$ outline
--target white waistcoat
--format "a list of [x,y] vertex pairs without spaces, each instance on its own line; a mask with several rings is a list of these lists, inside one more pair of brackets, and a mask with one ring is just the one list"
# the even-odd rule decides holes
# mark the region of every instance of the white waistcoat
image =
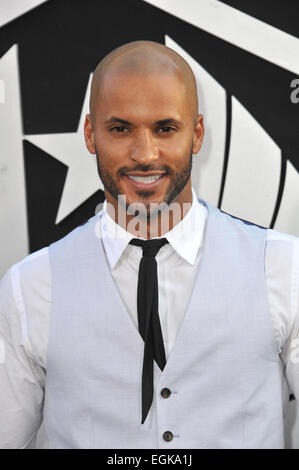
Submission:
[[[278,353],[268,304],[264,265],[266,229],[245,222],[222,212],[214,206],[200,199],[209,209],[202,257],[194,287],[183,321],[163,372],[154,362],[154,399],[145,424],[141,424],[141,384],[144,342],[125,307],[111,274],[99,235],[99,214],[49,247],[52,282],[52,309],[48,350],[44,413],[45,424],[50,448],[158,448],[163,449],[190,448],[284,448],[284,419],[288,398],[288,387],[284,376],[283,365]],[[163,435],[165,431],[171,431],[174,439],[165,442]],[[168,398],[161,397],[161,390],[166,387],[172,392]]]

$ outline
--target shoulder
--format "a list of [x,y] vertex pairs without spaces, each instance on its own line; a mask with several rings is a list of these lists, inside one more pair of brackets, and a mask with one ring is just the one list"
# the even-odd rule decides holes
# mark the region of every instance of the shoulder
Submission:
[[47,340],[51,301],[51,281],[48,256],[48,247],[45,247],[27,256],[23,259],[11,266],[3,277],[0,282],[0,313],[5,322],[10,325],[10,334],[14,336],[20,343],[29,356],[41,364],[45,364],[45,351]]
[[87,236],[94,235],[98,238],[102,237],[101,236],[101,220],[103,215],[103,210],[90,218],[82,224],[78,226],[71,231],[63,237],[49,245],[49,254],[51,254],[51,250],[54,249],[62,250],[67,249],[68,246],[72,247],[72,245],[78,243],[76,242],[83,239]]
[[219,226],[219,235],[228,231],[233,238],[238,238],[243,235],[249,240],[254,238],[256,236],[265,237],[267,231],[267,227],[258,224],[227,212],[220,208],[206,201],[200,200],[200,201],[204,202],[207,207],[208,211],[208,219],[213,220],[216,225],[217,223],[217,229]]
[[86,222],[75,228],[63,237],[49,245],[38,250],[26,256],[22,259],[11,266],[4,275],[1,281],[2,285],[5,283],[7,288],[9,283],[17,305],[22,307],[22,304],[27,300],[34,299],[35,296],[43,297],[43,300],[50,301],[51,277],[50,252],[50,247],[53,245],[59,245],[68,240],[73,238],[78,234],[82,233],[92,222],[96,222],[96,216],[94,216],[86,221]]
[[280,277],[285,280],[289,280],[291,288],[293,294],[299,290],[299,237],[287,233],[272,229],[268,229],[267,232],[266,259],[265,257],[266,272]]
[[49,274],[49,264],[48,247],[45,247],[28,255],[18,262],[11,266],[10,271],[11,278],[12,282],[14,288],[21,287],[28,287],[33,284],[37,282],[44,285],[48,285],[50,283]]
[[46,287],[50,287],[51,281],[50,256],[50,248],[54,245],[63,245],[68,240],[75,238],[90,228],[95,229],[97,236],[100,231],[99,222],[102,214],[97,214],[82,224],[76,227],[64,236],[47,246],[28,255],[18,262],[11,266],[10,270],[10,275],[14,286],[16,286],[19,282],[23,288],[32,288],[40,286]]
[[298,247],[299,241],[299,237],[288,233],[269,228],[268,230],[267,239],[270,241],[282,241],[287,242],[291,244],[295,247]]
[[273,229],[267,227],[239,217],[237,217],[220,209],[217,209],[220,215],[230,221],[233,225],[244,228],[250,232],[263,229],[266,236],[266,250],[268,253],[268,258],[283,256],[283,254],[288,254],[292,262],[292,266],[289,265],[289,268],[299,266],[299,237],[288,233]]
[[255,227],[263,229],[266,229],[266,227],[257,224],[253,222],[240,217],[234,215],[228,212],[227,212],[206,200],[199,197],[197,197],[199,203],[203,205],[207,208],[209,215],[213,215],[224,220],[226,220],[238,225],[242,226],[251,227]]
[[267,246],[266,248],[268,260],[273,265],[277,263],[281,263],[280,269],[282,270],[282,265],[286,265],[286,259],[287,261],[288,270],[291,271],[294,276],[298,275],[298,284],[299,282],[299,237],[287,233],[272,229],[267,229]]
[[42,318],[49,311],[51,300],[51,276],[48,252],[48,246],[41,249],[28,255],[20,261],[11,266],[6,275],[10,277],[10,281],[11,289],[10,294],[17,308],[23,324],[26,325],[26,334],[30,324],[33,317]]
[[265,274],[267,281],[270,302],[275,330],[280,339],[280,343],[282,348],[282,357],[286,358],[289,353],[288,348],[289,342],[285,342],[299,326],[299,237],[278,230],[268,229],[267,236],[267,242],[265,254]]
[[229,221],[233,224],[246,229],[250,230],[254,230],[258,229],[259,230],[264,229],[262,230],[267,230],[267,226],[260,225],[251,221],[234,215],[224,211],[225,210],[219,209],[218,210],[219,214]]

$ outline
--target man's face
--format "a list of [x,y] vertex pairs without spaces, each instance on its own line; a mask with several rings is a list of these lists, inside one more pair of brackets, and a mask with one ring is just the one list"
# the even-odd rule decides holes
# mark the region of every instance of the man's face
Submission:
[[99,173],[104,186],[106,199],[116,207],[118,196],[125,195],[127,208],[131,203],[141,203],[145,205],[149,215],[150,203],[191,202],[191,179],[192,153],[197,153],[201,145],[203,134],[202,117],[199,115],[197,125],[191,111],[191,105],[183,83],[175,74],[161,74],[140,75],[125,73],[108,73],[101,84],[94,108],[93,126],[87,114],[85,125],[85,135],[87,147],[91,153],[96,153]]

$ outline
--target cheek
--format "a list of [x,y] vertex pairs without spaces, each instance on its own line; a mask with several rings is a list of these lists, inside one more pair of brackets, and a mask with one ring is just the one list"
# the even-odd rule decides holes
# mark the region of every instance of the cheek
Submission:
[[108,156],[111,155],[112,158],[128,153],[128,150],[131,144],[130,139],[122,137],[115,137],[107,133],[100,133],[97,135],[96,142],[97,148]]
[[168,143],[161,151],[161,156],[168,160],[167,161],[174,166],[179,168],[185,166],[187,161],[189,161],[192,150],[192,144],[176,140]]
[[125,145],[122,145],[118,142],[106,140],[104,141],[99,138],[96,143],[96,148],[99,160],[100,160],[101,164],[113,169],[115,167],[119,167],[122,161],[124,161],[126,157],[126,152]]

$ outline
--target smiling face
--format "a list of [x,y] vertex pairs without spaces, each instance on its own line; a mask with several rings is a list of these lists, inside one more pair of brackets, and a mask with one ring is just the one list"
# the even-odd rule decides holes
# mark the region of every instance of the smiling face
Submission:
[[87,114],[84,128],[86,143],[90,153],[97,153],[98,170],[104,186],[106,199],[117,209],[118,195],[126,195],[126,206],[135,203],[142,203],[150,214],[150,203],[177,203],[192,202],[191,181],[192,153],[197,153],[202,143],[203,135],[202,115],[194,115],[194,103],[190,102],[190,94],[184,80],[174,70],[148,73],[133,73],[129,70],[113,69],[105,73],[94,103],[92,117]]

